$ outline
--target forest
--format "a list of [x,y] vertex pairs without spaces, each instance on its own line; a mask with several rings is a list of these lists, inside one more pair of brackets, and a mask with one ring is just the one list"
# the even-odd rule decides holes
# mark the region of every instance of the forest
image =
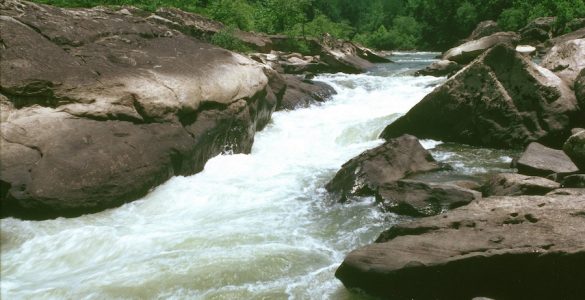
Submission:
[[326,32],[336,37],[355,41],[376,49],[401,49],[444,50],[467,36],[481,20],[496,20],[504,30],[518,30],[531,20],[545,16],[557,16],[555,29],[559,34],[567,30],[567,23],[575,18],[585,17],[585,2],[581,0],[448,0],[444,1],[428,0],[152,0],[36,0],[37,2],[66,7],[90,7],[98,5],[131,5],[147,10],[155,10],[160,7],[176,7],[183,10],[202,14],[235,28],[248,31],[306,37],[319,36]]

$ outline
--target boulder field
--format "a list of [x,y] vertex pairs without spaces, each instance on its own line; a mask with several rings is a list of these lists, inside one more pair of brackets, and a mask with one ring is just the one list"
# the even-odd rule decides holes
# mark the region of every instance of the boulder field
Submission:
[[[8,0],[0,2],[0,29],[3,38],[0,48],[1,159],[0,174],[2,215],[33,219],[72,216],[99,211],[137,199],[172,176],[193,174],[201,170],[208,159],[223,152],[246,153],[251,150],[255,132],[266,125],[276,108],[291,108],[317,100],[322,101],[332,93],[330,87],[283,76],[271,68],[242,55],[209,44],[201,40],[198,32],[185,29],[198,19],[186,13],[162,10],[153,14],[133,8],[118,9],[99,7],[88,9],[64,9],[24,1]],[[250,35],[238,33],[240,37],[262,45]],[[162,20],[160,14],[175,21],[171,23]]]

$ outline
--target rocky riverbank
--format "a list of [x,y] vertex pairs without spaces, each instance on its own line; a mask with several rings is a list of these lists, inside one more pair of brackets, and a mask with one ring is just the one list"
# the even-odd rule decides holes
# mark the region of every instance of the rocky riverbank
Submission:
[[[482,23],[466,42],[444,53],[442,59],[416,75],[450,76],[448,80],[429,94],[402,117],[388,125],[381,134],[386,143],[349,161],[326,187],[346,202],[356,196],[374,195],[381,208],[394,213],[423,218],[394,226],[381,234],[375,243],[349,253],[335,274],[347,287],[388,299],[471,299],[478,296],[499,299],[580,299],[585,296],[585,289],[578,278],[584,278],[585,252],[582,239],[585,235],[585,197],[584,134],[585,110],[582,81],[585,70],[585,37],[582,29],[554,38],[543,20],[537,20],[518,33],[500,31],[493,22]],[[416,137],[502,149],[524,148],[524,153],[514,159],[511,166],[518,172],[494,174],[482,179],[480,186],[472,182],[430,182],[410,179],[417,173],[437,171],[432,168],[422,168],[418,153],[423,153],[427,164],[435,161],[420,145],[415,149],[396,144],[406,137],[416,142]],[[540,64],[533,62],[530,52],[545,52]],[[531,44],[517,47],[521,42]]]
[[[2,143],[0,158],[2,162],[0,173],[2,216],[38,219],[79,215],[103,210],[137,199],[172,176],[193,174],[202,170],[207,160],[220,153],[247,153],[251,149],[255,133],[268,123],[274,110],[294,108],[325,100],[336,91],[327,85],[284,73],[303,73],[252,58],[211,45],[205,41],[225,27],[220,23],[175,9],[161,9],[152,13],[129,7],[113,8],[65,9],[23,1],[9,0],[0,2],[2,40],[0,70],[1,133]],[[376,58],[365,49],[353,44],[333,41],[314,42],[320,56],[310,58],[328,71],[353,69],[355,73],[366,70]],[[238,31],[234,35],[258,52],[278,50],[272,41],[273,37]],[[292,63],[288,64],[307,65],[305,61]]]

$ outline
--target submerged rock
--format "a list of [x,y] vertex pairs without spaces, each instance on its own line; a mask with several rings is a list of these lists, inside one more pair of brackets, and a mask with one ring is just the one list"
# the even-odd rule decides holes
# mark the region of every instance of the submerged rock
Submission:
[[477,40],[470,41],[446,51],[443,55],[443,60],[450,60],[460,64],[467,64],[484,52],[494,46],[501,43],[516,43],[518,40],[518,35],[513,32],[498,32],[491,35],[483,37]]
[[380,235],[377,243],[352,251],[337,270],[336,275],[346,287],[360,289],[370,294],[389,299],[470,299],[479,296],[501,299],[580,299],[585,293],[585,287],[581,282],[585,275],[585,225],[585,196],[553,196],[490,197],[475,201],[468,205],[437,216],[420,219],[413,222],[397,225]]
[[270,84],[274,77],[263,66],[241,55],[213,46],[161,24],[144,19],[151,14],[135,9],[118,11],[101,7],[89,9],[64,9],[21,1],[9,0],[0,2],[2,42],[0,49],[0,88],[2,92],[2,113],[0,158],[2,162],[0,171],[2,215],[36,218],[77,215],[98,211],[136,199],[174,175],[188,175],[201,170],[209,158],[223,152],[250,152],[255,131],[266,125],[279,100]]
[[483,187],[482,190],[485,196],[508,196],[531,195],[544,195],[553,190],[562,187],[559,183],[545,178],[511,173],[499,173],[491,176]]
[[425,97],[406,114],[386,127],[380,136],[387,139],[405,134],[413,134],[420,138],[429,138],[437,140],[458,142],[467,144],[499,148],[520,148],[533,141],[541,140],[545,143],[559,146],[566,140],[573,125],[578,121],[580,112],[573,92],[560,78],[547,69],[537,66],[528,59],[506,45],[498,45],[491,49]]
[[395,181],[416,173],[437,170],[442,167],[433,159],[431,154],[421,145],[416,137],[407,135],[392,139],[382,145],[364,152],[344,164],[331,181],[325,186],[328,191],[339,195],[341,200],[344,201],[349,197],[356,196],[374,195],[379,187],[384,183]]
[[552,149],[544,146],[541,144],[534,142],[529,145],[519,158],[516,164],[517,164],[518,172],[521,174],[533,176],[545,176],[556,173],[559,174],[570,174],[578,171],[578,169],[568,156],[561,150]]
[[451,209],[465,205],[476,199],[481,198],[481,193],[452,184],[430,183],[408,180],[398,180],[400,181],[391,182],[380,185],[376,194],[376,200],[381,203],[385,210],[399,214],[418,217],[435,215],[445,211]]

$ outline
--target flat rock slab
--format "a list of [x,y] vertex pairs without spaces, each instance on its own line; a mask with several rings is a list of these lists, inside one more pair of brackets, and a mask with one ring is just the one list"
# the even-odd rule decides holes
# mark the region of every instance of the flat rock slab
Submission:
[[481,193],[452,184],[428,183],[419,181],[407,180],[400,180],[398,181],[384,184],[380,186],[376,195],[377,201],[382,203],[384,209],[398,214],[414,216],[416,217],[436,215],[447,210],[462,206],[482,197]]
[[390,140],[383,144],[377,147],[364,152],[344,164],[331,181],[326,185],[326,189],[330,192],[338,193],[341,197],[341,201],[345,201],[349,196],[361,196],[374,195],[378,188],[381,184],[395,181],[419,172],[431,171],[440,169],[441,167],[434,159],[430,153],[422,146],[416,137],[408,135],[404,135]]
[[545,178],[533,176],[528,176],[520,174],[508,173],[502,173],[491,176],[487,183],[484,185],[483,190],[485,196],[507,196],[530,195],[544,195],[553,190],[562,187],[559,183]]
[[517,162],[518,172],[525,175],[536,176],[546,176],[555,173],[565,174],[577,172],[579,169],[563,151],[550,148],[538,143],[532,142],[526,149]]
[[585,292],[583,281],[585,275],[585,196],[555,196],[490,197],[475,201],[468,205],[443,214],[396,226],[382,234],[377,243],[363,247],[350,253],[336,272],[336,276],[349,288],[359,288],[371,294],[392,299],[471,299],[478,296],[499,299],[582,299]]

